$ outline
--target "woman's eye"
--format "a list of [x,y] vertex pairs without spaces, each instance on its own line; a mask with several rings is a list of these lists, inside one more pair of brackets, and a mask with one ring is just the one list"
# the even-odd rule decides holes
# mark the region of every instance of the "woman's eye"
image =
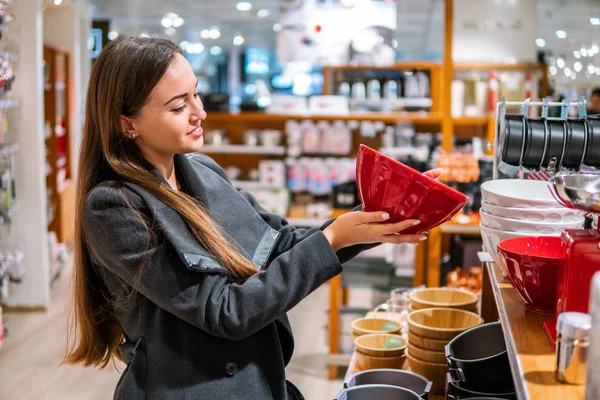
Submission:
[[199,98],[200,96],[200,92],[199,91],[195,93],[194,96],[195,98]]
[[172,111],[176,113],[180,113],[183,112],[186,107],[186,105],[185,104],[180,107],[173,109]]

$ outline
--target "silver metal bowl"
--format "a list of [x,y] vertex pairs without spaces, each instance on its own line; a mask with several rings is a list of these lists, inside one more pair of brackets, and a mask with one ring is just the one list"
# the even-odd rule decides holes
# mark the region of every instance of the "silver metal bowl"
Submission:
[[567,207],[574,208],[589,212],[600,213],[600,174],[558,174],[550,179],[551,187],[556,198]]

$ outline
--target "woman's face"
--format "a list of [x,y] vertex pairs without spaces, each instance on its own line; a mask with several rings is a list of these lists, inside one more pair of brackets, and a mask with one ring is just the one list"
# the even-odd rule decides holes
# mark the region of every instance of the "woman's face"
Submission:
[[207,115],[197,93],[197,79],[188,61],[181,54],[177,54],[163,77],[154,88],[147,102],[143,107],[138,118],[130,118],[122,117],[124,131],[130,139],[133,133],[137,134],[135,140],[145,157],[150,161],[172,158],[173,155],[197,152],[203,144],[203,131],[201,127],[201,121],[205,119]]

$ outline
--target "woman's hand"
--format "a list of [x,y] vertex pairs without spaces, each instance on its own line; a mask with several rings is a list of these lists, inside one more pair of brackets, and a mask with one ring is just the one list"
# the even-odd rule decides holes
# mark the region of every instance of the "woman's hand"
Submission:
[[[417,225],[421,222],[417,220],[407,220],[395,223],[385,223],[389,218],[389,214],[382,212],[366,212],[359,211],[347,213],[339,217],[330,225],[323,232],[334,250],[337,251],[343,248],[358,244],[383,243],[417,243],[428,238],[423,234],[418,234],[402,235],[401,232],[412,226]],[[443,171],[442,169],[434,169],[423,173],[434,180],[439,177]]]
[[421,240],[425,240],[426,236],[422,234],[418,234],[402,235],[400,232],[412,226],[421,223],[416,220],[407,220],[395,223],[383,223],[389,219],[389,214],[382,212],[371,212],[355,211],[340,216],[330,225],[326,228],[323,232],[334,250],[337,251],[343,248],[358,244],[383,243],[416,243]]

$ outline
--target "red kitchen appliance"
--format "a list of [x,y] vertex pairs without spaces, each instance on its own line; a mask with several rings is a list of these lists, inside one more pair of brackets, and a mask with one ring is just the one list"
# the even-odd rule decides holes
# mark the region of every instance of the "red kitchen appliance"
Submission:
[[[600,270],[600,232],[596,229],[567,229],[561,234],[560,252],[555,317],[564,312],[571,311],[588,313],[590,286],[594,273]],[[574,208],[594,213],[600,213],[600,174],[559,174],[550,179],[551,187],[554,195],[560,203],[569,208]],[[551,343],[555,344],[556,332],[556,319],[544,322],[544,328]]]

